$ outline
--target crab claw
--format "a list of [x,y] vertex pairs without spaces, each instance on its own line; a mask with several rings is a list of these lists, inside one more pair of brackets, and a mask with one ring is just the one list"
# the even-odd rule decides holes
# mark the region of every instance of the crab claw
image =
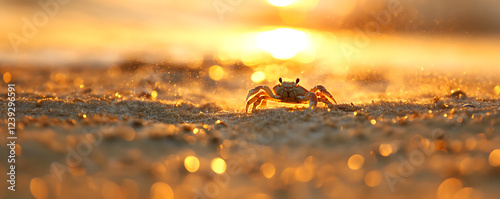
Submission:
[[336,105],[337,103],[335,99],[331,93],[327,90],[326,89],[325,87],[321,85],[319,85],[315,86],[312,90],[311,88],[310,92],[315,92],[319,90],[319,92],[325,95],[332,100],[333,100],[333,101]]
[[248,93],[246,97],[246,101],[248,102],[248,100],[250,97],[251,96],[259,92],[263,86],[258,86],[248,91]]
[[[253,103],[259,100],[259,98],[263,95],[265,95],[265,92],[263,91],[261,91],[259,92],[251,97],[251,98],[248,99],[249,96],[251,96],[251,95],[247,96],[246,108],[245,109],[247,114],[248,112],[248,107]],[[255,104],[254,107],[256,106]]]
[[265,93],[267,92],[261,91],[249,100],[246,105],[246,113],[248,113],[248,108],[253,102],[253,110],[255,110],[257,106],[266,106],[267,102],[266,100],[270,100],[274,99],[272,98]]

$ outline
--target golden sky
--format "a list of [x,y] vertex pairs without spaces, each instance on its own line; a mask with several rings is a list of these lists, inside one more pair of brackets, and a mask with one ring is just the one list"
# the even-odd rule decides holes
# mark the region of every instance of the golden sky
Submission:
[[[128,55],[171,56],[183,60],[227,49],[242,51],[256,47],[268,52],[275,58],[293,57],[305,48],[316,50],[314,59],[318,58],[318,53],[326,43],[339,46],[344,40],[354,46],[359,30],[368,34],[371,44],[367,48],[378,48],[376,54],[366,55],[370,58],[377,59],[380,54],[391,53],[400,41],[411,43],[423,39],[425,44],[445,38],[454,38],[442,48],[447,49],[465,40],[465,45],[480,46],[490,42],[483,40],[493,37],[495,42],[500,29],[500,13],[494,10],[500,5],[499,1],[487,0],[470,1],[390,0],[203,0],[110,0],[105,1],[93,0],[7,0],[0,3],[2,20],[0,46],[0,60],[9,62],[38,61],[50,59],[63,62],[93,61],[114,62]],[[425,46],[413,45],[416,51],[424,50]],[[374,37],[365,32],[371,29],[377,31]],[[282,52],[286,48],[292,52]],[[248,40],[256,41],[250,45]]]

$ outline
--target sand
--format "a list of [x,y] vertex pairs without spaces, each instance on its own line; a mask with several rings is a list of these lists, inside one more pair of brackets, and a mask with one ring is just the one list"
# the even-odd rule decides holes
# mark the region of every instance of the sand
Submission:
[[[321,104],[315,111],[302,106],[286,106],[273,103],[250,114],[244,113],[245,93],[256,85],[274,85],[273,81],[252,84],[249,78],[252,72],[240,66],[225,67],[227,77],[219,81],[211,80],[207,69],[192,69],[180,66],[122,64],[117,66],[95,67],[72,66],[68,67],[2,67],[0,73],[9,72],[16,87],[17,148],[16,152],[16,192],[7,191],[7,181],[0,181],[2,198],[172,198],[294,198],[498,198],[500,182],[500,108],[498,76],[481,74],[405,73],[401,77],[412,77],[405,79],[382,73],[350,73],[340,76],[333,74],[302,79],[303,85],[324,84],[336,97],[340,104],[332,110]],[[2,135],[6,135],[6,84],[2,83],[1,131]],[[6,136],[0,137],[2,155],[8,153]],[[0,173],[8,173],[7,160],[1,160]],[[462,95],[453,94],[458,87],[463,91]]]

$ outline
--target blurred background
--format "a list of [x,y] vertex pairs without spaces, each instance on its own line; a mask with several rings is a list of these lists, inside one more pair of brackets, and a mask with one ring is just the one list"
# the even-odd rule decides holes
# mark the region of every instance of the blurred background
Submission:
[[[498,54],[500,50],[500,2],[493,0],[411,0],[338,0],[334,1],[306,0],[122,0],[100,1],[94,0],[3,0],[0,15],[3,20],[0,30],[4,36],[0,38],[0,66],[112,66],[121,64],[136,65],[153,64],[170,70],[174,67],[200,71],[215,82],[235,85],[245,91],[257,84],[274,84],[279,77],[294,79],[300,77],[304,85],[325,84],[334,90],[351,89],[346,82],[336,82],[332,79],[359,81],[373,85],[405,81],[425,77],[424,81],[429,82],[434,72],[448,74],[451,78],[471,74],[475,75],[467,82],[487,84],[486,94],[496,94],[494,89],[497,83],[491,80],[492,70],[497,71],[500,65]],[[386,85],[381,88],[367,88],[381,91],[386,95],[406,89],[401,87],[389,89]],[[447,92],[467,85],[452,85],[442,89]],[[363,94],[360,100],[376,97]],[[446,80],[436,80],[433,84],[447,83]],[[477,74],[487,75],[482,79],[478,79]],[[341,101],[353,100],[340,96]]]
[[[3,61],[18,62],[30,62],[43,60],[50,63],[63,63],[88,61],[111,62],[118,60],[129,54],[149,55],[152,59],[168,56],[189,60],[198,59],[204,54],[215,54],[224,60],[228,58],[247,58],[245,50],[252,51],[252,47],[267,50],[256,41],[252,33],[257,34],[279,28],[289,28],[307,34],[304,38],[287,31],[260,39],[269,46],[278,39],[282,42],[292,45],[295,51],[312,51],[301,60],[305,62],[322,58],[334,58],[338,56],[332,51],[339,47],[339,42],[344,42],[357,47],[353,41],[356,31],[366,32],[364,27],[369,26],[372,30],[376,30],[374,22],[378,24],[380,34],[371,35],[367,34],[373,46],[364,54],[381,53],[384,58],[403,49],[409,52],[430,51],[443,52],[446,56],[459,55],[464,51],[471,52],[473,48],[487,52],[490,43],[490,49],[499,45],[492,44],[498,40],[491,40],[500,33],[500,2],[493,0],[439,0],[435,1],[425,0],[349,0],[326,1],[314,0],[194,0],[127,0],[123,1],[71,0],[4,0],[1,4],[2,10],[0,16],[3,20],[0,29],[3,35],[0,47]],[[27,39],[16,47],[12,46],[8,33],[13,33]],[[36,28],[34,35],[23,35],[23,27],[27,24],[25,18]],[[384,23],[380,23],[371,13],[379,14],[383,12],[391,15],[383,15]],[[391,4],[398,8],[399,13],[390,12]],[[232,52],[228,57],[223,53],[227,51]],[[470,54],[471,57],[479,58],[477,54]],[[290,57],[293,51],[284,57]]]

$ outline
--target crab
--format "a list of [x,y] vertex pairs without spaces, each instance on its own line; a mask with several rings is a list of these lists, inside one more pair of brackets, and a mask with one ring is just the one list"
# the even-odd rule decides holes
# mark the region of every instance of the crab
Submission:
[[305,104],[309,103],[309,108],[314,109],[317,105],[318,101],[325,103],[329,108],[333,108],[337,103],[335,99],[329,91],[327,91],[325,87],[321,85],[316,86],[310,90],[308,90],[298,84],[300,80],[298,77],[295,82],[291,81],[283,81],[282,78],[279,78],[279,83],[271,89],[267,86],[258,86],[250,90],[249,91],[246,98],[246,113],[248,113],[249,106],[253,104],[252,110],[256,110],[257,106],[263,107],[267,105],[267,100],[270,100],[283,103],[301,104]]

